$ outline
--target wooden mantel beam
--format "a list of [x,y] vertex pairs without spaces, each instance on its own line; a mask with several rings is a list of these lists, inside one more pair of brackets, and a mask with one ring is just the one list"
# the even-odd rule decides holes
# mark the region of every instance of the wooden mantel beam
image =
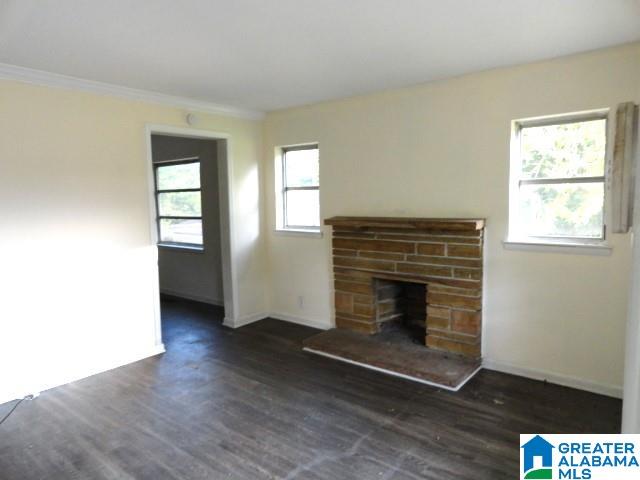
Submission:
[[336,227],[345,227],[362,229],[373,228],[386,228],[408,230],[432,230],[455,231],[475,231],[482,230],[485,225],[485,219],[449,218],[419,218],[397,217],[363,217],[337,216],[323,220],[324,224]]

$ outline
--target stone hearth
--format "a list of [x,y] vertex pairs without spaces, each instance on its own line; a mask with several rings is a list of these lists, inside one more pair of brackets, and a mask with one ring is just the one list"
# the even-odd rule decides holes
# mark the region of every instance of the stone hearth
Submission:
[[[398,315],[409,316],[412,325],[423,323],[426,346],[432,349],[457,354],[471,358],[481,358],[482,286],[483,262],[482,258],[484,219],[443,219],[364,217],[334,217],[324,221],[333,227],[333,262],[335,285],[335,311],[336,327],[366,334],[378,334],[386,322],[394,320]],[[396,307],[407,302],[412,306],[400,312]],[[425,302],[423,309],[416,305],[416,298]]]

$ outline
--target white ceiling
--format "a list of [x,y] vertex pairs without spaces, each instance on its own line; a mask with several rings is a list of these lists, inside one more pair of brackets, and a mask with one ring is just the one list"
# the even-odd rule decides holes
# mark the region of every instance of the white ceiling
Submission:
[[404,86],[500,66],[518,64],[640,40],[640,0],[178,0],[0,0],[0,62],[145,90],[260,110],[270,110]]

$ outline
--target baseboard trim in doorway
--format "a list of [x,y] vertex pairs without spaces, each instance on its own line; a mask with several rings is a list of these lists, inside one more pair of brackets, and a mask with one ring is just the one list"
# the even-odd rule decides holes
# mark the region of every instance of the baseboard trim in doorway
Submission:
[[304,346],[303,350],[311,353],[361,367],[407,380],[454,392],[458,391],[482,369],[481,365],[470,374],[460,383],[454,387],[449,386],[426,380],[379,367],[356,361],[339,356],[305,347]]
[[204,296],[188,294],[168,289],[160,289],[160,294],[162,295],[179,299],[184,299],[212,305],[217,306],[224,306],[224,300],[215,300]]

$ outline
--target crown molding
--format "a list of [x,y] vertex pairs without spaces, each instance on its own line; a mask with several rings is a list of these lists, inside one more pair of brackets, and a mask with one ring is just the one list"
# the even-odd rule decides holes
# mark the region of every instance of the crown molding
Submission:
[[264,118],[264,112],[256,110],[246,109],[183,97],[170,95],[74,77],[4,63],[0,63],[0,79],[17,81],[50,87],[76,90],[146,102],[185,109],[199,112],[255,120]]

